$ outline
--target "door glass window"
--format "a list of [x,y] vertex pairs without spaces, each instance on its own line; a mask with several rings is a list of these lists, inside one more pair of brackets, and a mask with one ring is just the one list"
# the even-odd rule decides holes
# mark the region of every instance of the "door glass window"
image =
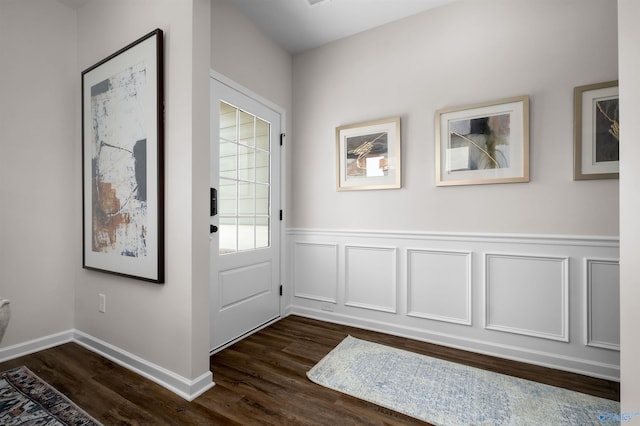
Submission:
[[231,105],[220,101],[220,167],[218,200],[219,224],[219,253],[224,254],[269,247],[270,221],[270,123]]

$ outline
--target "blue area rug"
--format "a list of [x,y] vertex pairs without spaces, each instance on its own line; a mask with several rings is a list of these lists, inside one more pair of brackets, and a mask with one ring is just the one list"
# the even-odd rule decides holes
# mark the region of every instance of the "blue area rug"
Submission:
[[619,415],[620,407],[618,402],[471,367],[365,341],[349,336],[307,373],[310,380],[321,385],[433,424],[447,426],[466,425],[576,425],[580,426],[610,424],[607,420]]
[[67,398],[30,371],[27,367],[23,366],[0,373],[0,425],[59,426],[71,425],[76,426],[92,426],[100,424]]

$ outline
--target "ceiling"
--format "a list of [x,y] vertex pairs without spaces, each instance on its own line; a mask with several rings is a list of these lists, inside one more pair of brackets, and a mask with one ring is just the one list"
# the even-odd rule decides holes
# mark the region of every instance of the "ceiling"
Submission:
[[456,0],[230,0],[233,4],[247,16],[273,40],[292,54],[296,54],[315,47],[397,20],[455,1]]
[[[293,55],[315,47],[397,20],[452,2],[457,0],[229,0],[274,41]],[[57,0],[76,10],[92,0]]]

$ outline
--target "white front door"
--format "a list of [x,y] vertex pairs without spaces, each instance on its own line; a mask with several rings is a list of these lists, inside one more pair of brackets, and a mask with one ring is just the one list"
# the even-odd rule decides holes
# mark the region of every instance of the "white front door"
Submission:
[[212,121],[211,142],[211,187],[217,190],[217,214],[211,217],[210,261],[211,309],[211,352],[218,350],[280,316],[280,137],[281,113],[235,88],[230,83],[211,78]]

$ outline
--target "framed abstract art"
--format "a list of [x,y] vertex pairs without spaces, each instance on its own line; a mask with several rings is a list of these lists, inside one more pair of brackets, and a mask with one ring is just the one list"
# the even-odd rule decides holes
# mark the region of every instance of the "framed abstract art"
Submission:
[[385,119],[341,126],[336,129],[337,175],[337,191],[358,190],[391,189],[401,188],[401,152],[400,117]]
[[465,185],[521,182],[529,182],[529,98],[525,96],[439,110],[436,114],[435,158],[436,186]]
[[617,179],[619,175],[619,108],[618,81],[607,82],[576,87],[574,91],[574,180],[601,179]]
[[82,72],[82,147],[83,201],[83,268],[159,283],[164,282],[164,233],[163,82],[163,32],[158,28]]

